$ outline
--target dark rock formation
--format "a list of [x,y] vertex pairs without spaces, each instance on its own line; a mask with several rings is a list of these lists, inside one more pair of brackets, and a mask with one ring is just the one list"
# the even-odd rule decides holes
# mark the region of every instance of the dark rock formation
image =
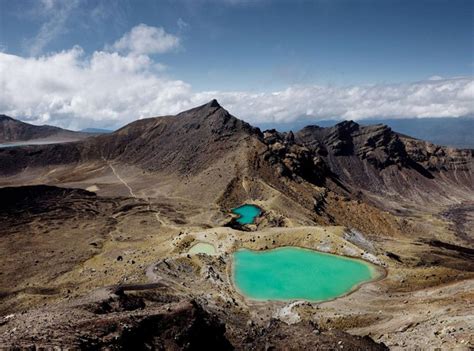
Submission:
[[327,152],[335,156],[357,156],[359,159],[366,160],[376,167],[381,169],[393,164],[405,165],[407,155],[403,144],[397,134],[385,125],[378,125],[363,127],[352,121],[344,121],[333,127],[327,128],[321,128],[312,126],[306,127],[297,133],[297,140],[302,144],[314,151],[325,156]]
[[279,176],[285,176],[294,179],[298,177],[317,185],[322,185],[329,171],[318,153],[303,145],[295,143],[295,138],[292,132],[288,133],[280,133],[275,130],[270,130],[264,132],[264,142],[268,145],[268,149],[263,158],[275,167]]

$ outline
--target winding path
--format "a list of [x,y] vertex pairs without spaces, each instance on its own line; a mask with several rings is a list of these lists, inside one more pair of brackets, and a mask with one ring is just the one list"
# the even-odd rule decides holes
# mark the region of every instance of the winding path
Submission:
[[124,179],[120,177],[120,176],[116,171],[112,164],[108,162],[107,162],[112,171],[118,180],[124,184],[127,188],[129,191],[131,196],[135,198],[137,198],[139,197],[134,194],[133,190]]
[[150,211],[153,212],[156,219],[160,224],[161,225],[165,225],[165,223],[160,217],[160,213],[161,212],[152,210],[150,198],[143,198],[136,195],[131,187],[117,172],[112,163],[103,158],[103,159],[108,165],[117,179],[127,188],[130,194],[133,198],[145,200],[148,202],[148,206]]

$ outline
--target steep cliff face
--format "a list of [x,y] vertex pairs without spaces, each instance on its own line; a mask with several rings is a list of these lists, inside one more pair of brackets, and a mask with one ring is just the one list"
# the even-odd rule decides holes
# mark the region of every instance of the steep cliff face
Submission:
[[279,176],[284,177],[288,177],[294,180],[299,177],[315,185],[323,185],[330,172],[325,161],[324,162],[323,155],[328,155],[320,141],[314,140],[308,145],[299,144],[295,142],[295,138],[293,132],[285,133],[280,133],[275,130],[269,130],[264,132],[264,140],[268,147],[264,155],[264,159],[274,166]]
[[366,160],[376,168],[382,169],[391,165],[396,164],[402,166],[406,166],[407,162],[407,155],[403,144],[397,134],[393,132],[387,126],[379,125],[363,127],[352,121],[346,121],[340,123],[333,127],[329,128],[322,128],[311,126],[305,128],[297,133],[296,139],[299,143],[308,147],[312,150],[325,156],[329,155],[334,156],[355,156],[362,160]]
[[474,157],[474,149],[457,149],[435,145],[429,142],[406,137],[402,137],[401,139],[410,158],[421,165],[429,171],[450,171],[473,172],[474,165],[473,161]]
[[321,158],[322,162],[329,171],[329,177],[355,189],[364,189],[372,192],[401,194],[405,196],[411,191],[411,195],[418,196],[412,192],[415,188],[415,183],[420,185],[419,192],[429,190],[430,184],[436,187],[447,178],[451,179],[451,173],[456,171],[460,187],[473,182],[473,150],[457,150],[439,146],[400,135],[383,125],[367,126],[361,126],[353,122],[343,122],[331,128],[307,127],[296,133],[295,141],[306,147]]
[[323,128],[316,126],[308,126],[299,131],[295,135],[291,132],[287,133],[280,133],[274,130],[264,132],[264,139],[269,147],[266,157],[273,164],[281,163],[277,165],[281,174],[294,177],[299,176],[315,185],[324,185],[328,179],[344,181],[349,185],[358,178],[363,178],[369,167],[372,172],[381,172],[387,167],[395,165],[401,169],[412,167],[414,161],[408,156],[405,146],[397,134],[393,132],[387,127],[382,125],[363,127],[353,122],[343,122],[331,128]]

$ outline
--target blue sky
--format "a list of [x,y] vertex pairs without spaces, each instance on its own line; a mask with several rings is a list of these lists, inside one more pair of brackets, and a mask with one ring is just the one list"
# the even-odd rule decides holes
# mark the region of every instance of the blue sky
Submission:
[[[247,120],[286,120],[306,115],[312,118],[422,117],[472,114],[474,108],[470,102],[474,64],[473,1],[455,0],[320,0],[309,1],[289,0],[213,0],[113,1],[59,0],[13,1],[1,0],[0,46],[8,61],[31,65],[31,71],[38,71],[42,56],[49,58],[50,75],[38,77],[41,86],[48,85],[49,100],[6,102],[0,105],[7,112],[38,123],[42,121],[75,127],[85,123],[104,126],[118,124],[149,114],[171,113],[214,95],[227,102],[233,112],[238,112]],[[63,80],[74,79],[73,68],[93,66],[94,56],[103,53],[103,59],[116,60],[119,54],[122,67],[111,71],[110,75],[130,74],[123,62],[133,61],[135,78],[129,77],[137,86],[152,78],[156,80],[150,87],[164,90],[155,93],[162,96],[170,83],[172,88],[182,83],[172,101],[163,96],[156,101],[143,101],[149,108],[134,110],[120,108],[120,101],[113,102],[110,111],[98,111],[102,118],[92,116],[95,111],[75,110],[76,103],[95,99],[80,91],[66,96],[59,91],[51,94],[51,86],[67,85],[67,81],[50,84],[54,70],[62,70],[52,58],[62,52],[69,52],[75,48],[80,48],[67,63],[74,66],[64,70]],[[361,94],[375,100],[374,93],[381,90],[386,92],[380,98],[399,102],[394,108],[383,110],[374,102],[372,110],[362,108],[362,96],[351,111],[351,94]],[[131,32],[129,38],[150,43],[157,50],[131,49],[129,44],[115,44]],[[339,108],[319,108],[320,102],[313,94],[334,99],[345,106]],[[408,103],[406,95],[415,89],[419,95],[430,89],[433,93],[422,102],[419,97]],[[458,89],[445,101],[434,101],[440,91],[452,91]],[[275,109],[272,97],[276,94],[288,103]],[[293,96],[301,108],[288,108]],[[90,69],[81,76],[93,78]],[[27,76],[26,72],[17,72],[18,79]],[[437,110],[426,106],[441,105]],[[10,97],[16,93],[11,86]],[[307,99],[313,99],[313,105],[307,103]],[[154,44],[148,40],[163,41]],[[461,102],[452,99],[461,96]]]

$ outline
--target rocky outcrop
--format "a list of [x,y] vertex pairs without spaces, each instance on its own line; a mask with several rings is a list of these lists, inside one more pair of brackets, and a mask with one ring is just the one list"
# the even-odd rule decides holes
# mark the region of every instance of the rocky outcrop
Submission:
[[326,177],[329,173],[327,166],[321,156],[320,150],[313,150],[310,148],[296,143],[292,132],[286,133],[280,133],[275,130],[269,130],[264,132],[264,142],[268,145],[268,149],[264,155],[264,159],[276,168],[278,175],[284,177],[289,177],[293,179],[301,178],[313,184],[322,185]]
[[[334,181],[338,186],[354,192],[363,189],[371,192],[387,194],[398,194],[404,196],[419,196],[418,191],[424,192],[439,187],[439,182],[445,182],[448,178],[450,183],[457,182],[462,188],[473,181],[473,150],[458,150],[434,145],[398,134],[385,125],[362,126],[352,121],[346,121],[329,128],[322,128],[315,126],[307,126],[295,134],[296,143],[305,147],[320,158],[320,163],[326,170],[326,179]],[[419,184],[415,193],[413,184]],[[455,177],[451,172],[457,172]]]
[[314,151],[325,156],[329,153],[334,156],[357,156],[359,159],[366,160],[374,166],[378,168],[384,168],[393,164],[397,164],[402,166],[406,164],[407,156],[404,146],[397,134],[393,132],[389,127],[382,125],[378,125],[363,127],[352,121],[344,121],[331,128],[321,128],[313,126],[306,127],[297,133],[297,141]]
[[[157,291],[149,291],[142,297],[132,294],[119,296],[112,295],[109,299],[90,302],[77,301],[29,311],[18,315],[10,315],[0,326],[0,342],[5,349],[31,348],[38,349],[59,347],[64,348],[122,350],[205,350],[300,350],[304,349],[321,350],[340,348],[347,350],[387,350],[385,345],[376,343],[368,337],[358,337],[338,330],[324,331],[309,323],[302,323],[295,325],[288,325],[276,320],[271,320],[269,324],[262,327],[251,323],[243,328],[235,326],[229,330],[224,322],[211,312],[205,310],[193,300],[185,300],[163,303],[155,302],[167,298]],[[105,310],[96,308],[112,302],[121,308]]]
[[473,172],[474,168],[474,150],[470,149],[457,149],[435,145],[429,142],[415,139],[403,136],[402,141],[409,156],[413,161],[418,163],[428,170],[431,171],[446,171],[451,170]]

